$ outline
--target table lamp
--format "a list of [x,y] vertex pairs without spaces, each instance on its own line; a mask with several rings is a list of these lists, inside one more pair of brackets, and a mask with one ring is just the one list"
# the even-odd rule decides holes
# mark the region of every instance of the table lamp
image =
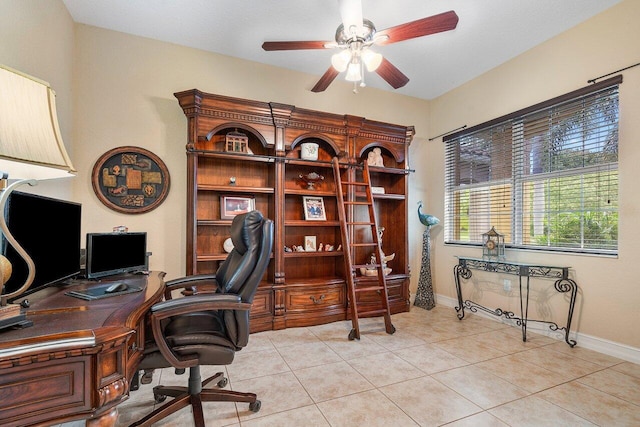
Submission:
[[0,326],[7,327],[13,318],[16,325],[25,318],[17,304],[8,304],[8,300],[17,297],[28,289],[35,277],[35,264],[29,255],[12,236],[5,219],[6,211],[5,207],[10,194],[16,188],[22,185],[36,185],[39,180],[58,178],[73,176],[76,172],[66,152],[59,129],[55,104],[55,93],[48,83],[0,64],[0,229],[5,239],[25,261],[28,267],[28,273],[25,282],[16,290],[5,294],[4,286],[11,273],[11,265],[4,256],[0,254],[0,284],[2,288],[0,295]]

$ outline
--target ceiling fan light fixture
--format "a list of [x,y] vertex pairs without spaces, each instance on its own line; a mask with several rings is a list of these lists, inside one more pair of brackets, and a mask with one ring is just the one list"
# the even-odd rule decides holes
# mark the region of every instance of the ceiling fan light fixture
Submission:
[[352,56],[349,50],[345,49],[338,53],[332,55],[331,60],[332,65],[336,71],[340,72],[344,72],[347,68],[351,60]]
[[348,66],[346,75],[345,80],[348,81],[354,82],[358,82],[362,80],[361,65],[360,63],[356,61],[352,61]]
[[363,61],[368,71],[371,72],[375,71],[379,67],[381,63],[383,58],[381,54],[372,51],[365,48],[361,55]]

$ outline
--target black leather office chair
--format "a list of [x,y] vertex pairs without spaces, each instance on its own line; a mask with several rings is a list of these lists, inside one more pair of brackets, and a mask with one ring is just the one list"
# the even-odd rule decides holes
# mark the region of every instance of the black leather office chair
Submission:
[[[145,348],[145,354],[138,369],[153,369],[171,367],[189,369],[188,387],[154,387],[154,396],[158,404],[170,396],[175,398],[131,426],[148,426],[191,404],[196,426],[204,426],[202,401],[215,401],[248,402],[250,411],[258,412],[261,404],[255,394],[221,389],[228,383],[222,371],[201,382],[200,365],[224,365],[232,363],[235,353],[247,345],[249,337],[249,312],[255,293],[268,265],[273,243],[273,222],[265,218],[258,210],[235,216],[231,226],[231,238],[235,247],[219,267],[215,275],[196,275],[166,282],[165,300],[151,307],[150,317],[153,339]],[[171,298],[176,290],[182,290],[182,297]],[[219,388],[203,388],[213,382]]]

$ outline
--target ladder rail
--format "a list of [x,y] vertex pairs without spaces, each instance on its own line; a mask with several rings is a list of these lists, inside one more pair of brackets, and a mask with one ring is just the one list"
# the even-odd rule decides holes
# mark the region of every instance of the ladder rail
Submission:
[[378,282],[382,287],[381,291],[382,291],[381,299],[384,311],[386,309],[386,315],[384,316],[386,332],[391,334],[396,331],[391,322],[390,315],[388,292],[386,281],[386,276],[384,272],[384,264],[381,240],[378,224],[371,187],[369,168],[367,160],[364,160],[363,165],[363,181],[367,184],[366,191],[366,197],[369,204],[369,217],[372,223],[372,236],[375,243],[376,264],[380,266],[376,268],[378,276]]
[[[355,173],[349,176],[351,171],[347,169],[347,180],[342,180],[339,160],[335,156],[332,161],[336,191],[337,203],[344,252],[345,270],[351,313],[352,329],[349,335],[350,340],[360,338],[359,318],[360,314],[357,300],[356,293],[366,291],[376,291],[380,294],[382,309],[368,310],[365,314],[384,315],[386,333],[391,334],[395,332],[395,328],[391,322],[387,288],[385,275],[383,269],[383,255],[371,187],[368,165],[364,160],[363,173],[363,181],[357,181]],[[356,270],[366,264],[354,264],[352,259],[355,254],[355,248],[372,247],[377,261],[366,266],[376,268],[378,286],[366,285],[357,289],[356,278]],[[371,227],[372,242],[352,242],[355,235],[354,226],[366,226]],[[357,221],[353,220],[356,208],[367,206],[369,221]],[[356,188],[363,188],[366,196],[366,202],[360,201],[355,201]],[[349,189],[345,197],[344,185]],[[349,214],[345,211],[345,206],[349,207]]]
[[349,302],[352,316],[352,331],[349,335],[359,338],[360,334],[359,330],[357,305],[355,303],[356,299],[355,286],[355,272],[352,267],[352,248],[348,228],[346,225],[347,220],[344,203],[344,194],[342,186],[341,173],[338,159],[335,156],[332,161],[333,168],[336,185],[337,205],[339,217],[343,249],[343,254],[345,261],[345,273],[349,296]]

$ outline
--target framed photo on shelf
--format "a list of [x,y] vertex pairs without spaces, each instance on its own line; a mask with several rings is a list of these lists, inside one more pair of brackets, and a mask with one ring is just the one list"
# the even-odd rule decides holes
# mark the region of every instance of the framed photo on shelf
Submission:
[[305,236],[305,251],[310,252],[315,252],[317,251],[316,242],[316,236]]
[[326,221],[326,215],[324,203],[322,197],[308,196],[303,196],[304,216],[305,220],[313,220]]
[[237,215],[241,214],[246,213],[255,209],[255,199],[252,197],[223,196],[220,197],[221,214],[221,219],[233,219]]

